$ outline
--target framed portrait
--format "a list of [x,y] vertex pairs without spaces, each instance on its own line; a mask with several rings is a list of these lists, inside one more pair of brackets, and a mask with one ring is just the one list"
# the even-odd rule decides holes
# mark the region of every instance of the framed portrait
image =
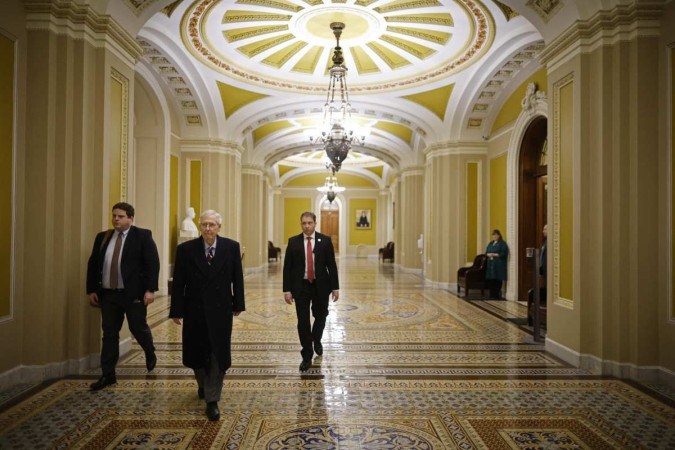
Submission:
[[356,228],[364,230],[371,229],[371,209],[356,209]]

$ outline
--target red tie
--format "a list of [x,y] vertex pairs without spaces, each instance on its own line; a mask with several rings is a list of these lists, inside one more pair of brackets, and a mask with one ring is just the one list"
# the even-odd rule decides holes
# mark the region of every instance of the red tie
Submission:
[[311,237],[307,237],[306,255],[307,265],[307,281],[313,282],[315,278],[314,275],[313,260],[313,256],[311,242]]

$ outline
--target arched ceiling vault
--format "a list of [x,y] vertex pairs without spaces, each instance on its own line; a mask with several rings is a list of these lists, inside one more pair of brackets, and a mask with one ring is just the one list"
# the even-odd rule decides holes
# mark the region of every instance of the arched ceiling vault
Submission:
[[[183,117],[182,129],[173,131],[190,138],[215,138],[237,142],[245,148],[242,160],[269,168],[281,163],[324,170],[304,132],[321,120],[328,78],[327,71],[335,42],[329,24],[335,20],[347,24],[340,42],[343,49],[354,121],[372,128],[364,147],[354,149],[353,171],[372,158],[388,173],[422,161],[425,148],[444,141],[478,141],[489,132],[495,112],[521,79],[538,68],[537,56],[547,42],[585,14],[622,0],[169,0],[91,0],[135,35],[145,51],[142,63],[166,84],[162,87],[177,117]],[[183,77],[184,86],[175,84]]]

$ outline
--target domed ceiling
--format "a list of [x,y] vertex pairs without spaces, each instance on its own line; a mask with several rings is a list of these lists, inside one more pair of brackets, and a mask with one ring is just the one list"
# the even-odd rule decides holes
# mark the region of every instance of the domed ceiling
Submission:
[[435,0],[358,0],[349,4],[345,1],[322,2],[318,0],[293,1],[277,0],[239,0],[234,2],[202,0],[192,4],[184,14],[183,41],[195,57],[226,75],[262,86],[305,92],[324,92],[326,74],[336,42],[329,24],[340,21],[346,25],[340,40],[349,72],[348,78],[351,93],[369,93],[418,85],[441,79],[468,67],[486,53],[494,39],[495,29],[491,14],[483,4],[468,0],[439,1]]
[[305,171],[312,166],[326,170],[315,145],[311,145],[305,132],[321,123],[333,48],[337,45],[330,24],[338,21],[346,24],[340,40],[348,73],[347,78],[353,121],[372,130],[364,145],[354,148],[345,168],[357,172],[362,165],[366,174],[381,173],[380,188],[387,185],[392,173],[406,166],[423,164],[425,148],[444,142],[482,142],[499,108],[511,92],[540,67],[535,58],[543,47],[542,37],[530,22],[498,0],[181,0],[167,3],[161,0],[123,0],[138,15],[155,2],[161,3],[163,10],[152,15],[139,32],[139,42],[145,51],[144,61],[163,82],[165,91],[174,95],[176,116],[183,116],[183,136],[198,138],[201,134],[237,143],[245,149],[241,162],[266,168],[277,182],[292,168]]

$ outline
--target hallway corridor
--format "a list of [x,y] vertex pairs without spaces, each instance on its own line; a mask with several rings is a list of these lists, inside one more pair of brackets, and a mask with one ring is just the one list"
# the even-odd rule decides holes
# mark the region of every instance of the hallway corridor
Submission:
[[153,305],[149,319],[154,334],[159,361],[153,374],[147,374],[142,349],[135,343],[117,368],[118,383],[99,392],[89,392],[89,384],[99,376],[97,368],[82,376],[62,379],[40,386],[22,385],[0,395],[0,449],[82,448],[101,449],[161,448],[166,449],[394,449],[641,448],[646,449],[675,448],[675,404],[671,393],[613,379],[594,376],[555,359],[514,324],[500,319],[445,290],[425,288],[419,275],[407,273],[373,259],[341,259],[340,263],[341,299],[332,305],[324,337],[324,353],[304,375],[297,370],[301,359],[293,307],[284,303],[281,288],[281,262],[270,263],[264,271],[245,277],[247,311],[235,319],[233,338],[233,366],[226,376],[219,422],[208,422],[191,371],[181,365],[180,328],[167,319],[168,298],[162,297]]

